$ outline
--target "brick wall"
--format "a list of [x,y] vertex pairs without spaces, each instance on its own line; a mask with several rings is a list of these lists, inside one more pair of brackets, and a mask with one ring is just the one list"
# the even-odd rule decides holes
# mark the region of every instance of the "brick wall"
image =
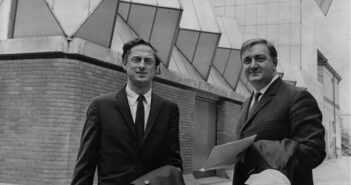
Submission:
[[190,174],[192,171],[192,155],[193,137],[194,119],[195,97],[195,92],[192,90],[188,90],[167,85],[159,83],[155,83],[153,87],[156,93],[160,95],[177,103],[179,108],[180,114],[180,134],[181,154],[183,161],[184,174]]
[[227,101],[220,101],[218,102],[217,119],[217,145],[218,145],[236,140],[239,136],[236,135],[236,131],[235,130],[237,126],[237,122],[239,117],[240,109],[241,111],[241,106],[235,103]]
[[[125,82],[125,76],[122,72],[71,59],[25,59],[21,60],[0,60],[0,183],[35,185],[46,184],[69,184],[79,145],[80,134],[85,118],[86,109],[93,97],[119,89]],[[155,92],[178,103],[180,109],[181,151],[183,157],[185,172],[189,173],[191,168],[192,140],[194,97],[194,92],[183,88],[178,88],[156,82],[154,86]]]

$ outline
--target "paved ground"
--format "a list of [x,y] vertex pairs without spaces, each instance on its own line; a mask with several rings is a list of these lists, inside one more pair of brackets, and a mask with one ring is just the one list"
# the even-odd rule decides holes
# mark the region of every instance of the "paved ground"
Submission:
[[350,157],[344,157],[346,156],[336,159],[328,160],[324,161],[320,166],[313,170],[315,185],[351,185],[350,172]]
[[[314,185],[351,185],[350,168],[351,163],[350,162],[350,157],[344,157],[346,156],[336,159],[328,160],[324,161],[320,166],[313,170],[314,180]],[[209,179],[204,179],[199,183],[202,185],[232,185],[231,182],[221,180],[218,178],[207,178]]]

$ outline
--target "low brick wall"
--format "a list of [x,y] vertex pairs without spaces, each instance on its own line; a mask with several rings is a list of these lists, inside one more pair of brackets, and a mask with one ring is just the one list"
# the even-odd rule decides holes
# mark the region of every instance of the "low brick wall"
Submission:
[[[58,59],[32,59],[10,60],[0,60],[0,160],[0,182],[14,184],[67,184],[71,181],[72,172],[78,149],[81,132],[85,118],[86,110],[93,97],[119,90],[125,83],[125,76],[123,72],[72,59],[56,58]],[[192,131],[194,119],[193,112],[195,100],[195,94],[193,90],[176,87],[161,83],[155,81],[154,86],[155,92],[176,102],[180,107],[181,152],[184,162],[185,173],[191,173],[192,139]]]

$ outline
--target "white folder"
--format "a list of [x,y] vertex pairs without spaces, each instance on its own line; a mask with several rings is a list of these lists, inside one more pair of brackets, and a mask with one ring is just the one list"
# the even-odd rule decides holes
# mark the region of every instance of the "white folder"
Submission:
[[227,168],[237,162],[240,158],[239,154],[248,148],[253,142],[256,136],[257,135],[255,135],[243,139],[232,142],[227,143],[213,147],[213,148],[203,168],[200,169],[200,171],[205,171],[210,170]]

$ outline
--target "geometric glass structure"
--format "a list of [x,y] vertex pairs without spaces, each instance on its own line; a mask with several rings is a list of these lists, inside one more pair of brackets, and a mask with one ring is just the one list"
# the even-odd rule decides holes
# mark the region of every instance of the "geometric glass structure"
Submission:
[[180,18],[182,14],[182,10],[178,0],[155,0],[151,1],[131,0],[121,0],[120,3],[118,12],[121,17],[134,31],[138,36],[146,40],[150,41],[153,45],[158,50],[158,54],[164,65],[168,66],[178,29]]
[[212,65],[215,52],[217,48],[220,37],[220,34],[216,20],[211,4],[208,0],[182,0],[184,11],[180,23],[180,28],[176,44],[180,51],[194,67],[204,80],[207,80],[208,76],[210,72],[210,66]]
[[89,41],[109,48],[111,44],[117,15],[117,11],[118,1],[114,0],[102,0],[96,8],[87,18],[84,22],[72,36],[73,37],[81,38]]
[[55,16],[49,7],[45,0],[13,0],[13,15],[14,17],[12,25],[12,33],[10,33],[10,38],[36,37],[55,36],[66,36]]

